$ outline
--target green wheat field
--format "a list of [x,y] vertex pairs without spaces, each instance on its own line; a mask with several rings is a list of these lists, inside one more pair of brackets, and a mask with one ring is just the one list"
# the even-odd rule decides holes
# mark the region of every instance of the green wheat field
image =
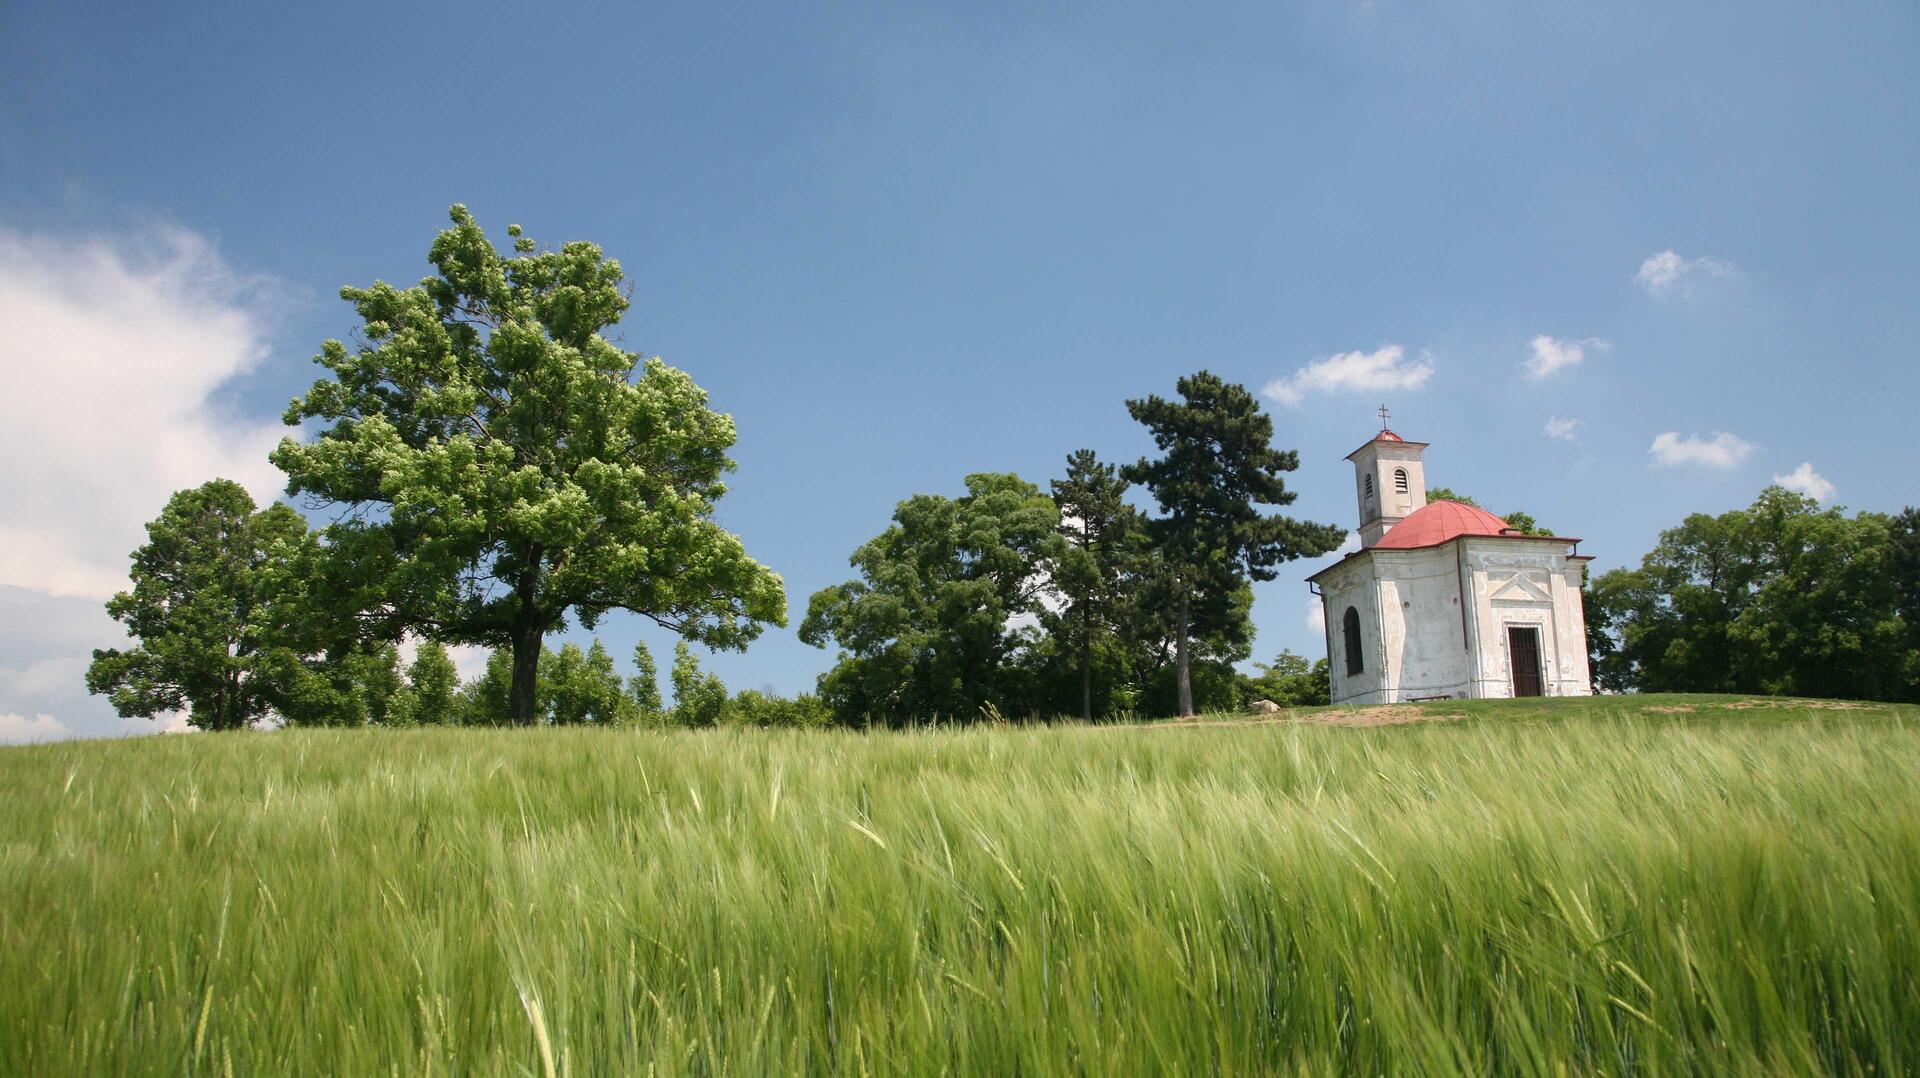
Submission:
[[1785,1072],[1910,1073],[1920,1068],[1920,708],[1670,696],[1300,712],[1263,722],[933,729],[915,732],[574,730],[299,731],[27,746],[0,752],[0,1074],[451,1074]]

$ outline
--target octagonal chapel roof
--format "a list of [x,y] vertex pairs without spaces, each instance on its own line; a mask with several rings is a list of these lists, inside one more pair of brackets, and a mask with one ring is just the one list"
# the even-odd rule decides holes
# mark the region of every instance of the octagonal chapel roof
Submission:
[[1480,508],[1453,501],[1442,500],[1429,503],[1392,526],[1373,547],[1377,549],[1414,549],[1435,546],[1461,536],[1499,536],[1510,527],[1504,520]]

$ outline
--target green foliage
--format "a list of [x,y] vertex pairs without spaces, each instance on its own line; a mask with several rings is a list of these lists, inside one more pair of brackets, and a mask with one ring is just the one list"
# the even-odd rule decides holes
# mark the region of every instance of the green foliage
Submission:
[[1284,649],[1271,664],[1254,663],[1259,675],[1244,680],[1242,690],[1247,703],[1264,699],[1286,708],[1321,706],[1330,704],[1330,687],[1328,661],[1325,657],[1312,661]]
[[1163,514],[1148,524],[1156,549],[1171,574],[1171,602],[1176,605],[1175,654],[1179,715],[1194,713],[1188,643],[1192,636],[1225,628],[1231,620],[1233,595],[1251,582],[1274,579],[1277,564],[1294,558],[1316,556],[1335,548],[1345,538],[1345,529],[1261,514],[1256,507],[1290,505],[1297,495],[1286,488],[1281,474],[1298,468],[1298,452],[1273,449],[1273,422],[1245,387],[1225,382],[1205,370],[1178,380],[1179,402],[1154,396],[1126,402],[1130,415],[1148,428],[1162,457],[1138,461],[1123,472],[1128,480],[1148,487]]
[[514,256],[498,252],[464,207],[457,206],[429,252],[436,274],[405,290],[383,283],[341,290],[362,320],[357,349],[330,339],[316,360],[329,373],[287,409],[288,424],[320,420],[319,437],[308,443],[284,440],[272,456],[296,493],[349,510],[326,529],[325,589],[338,618],[353,618],[368,637],[390,640],[411,629],[445,640],[512,648],[508,713],[516,722],[534,721],[541,640],[572,616],[589,629],[609,610],[631,610],[716,648],[744,647],[766,623],[785,624],[783,584],[711,518],[736,434],[731,418],[708,409],[706,394],[684,372],[624,351],[603,336],[629,306],[621,265],[585,241],[542,251],[512,227]]
[[404,720],[424,725],[447,725],[459,721],[457,698],[460,686],[457,670],[445,646],[436,641],[428,640],[420,643],[416,650],[415,658],[408,668],[408,681]]
[[656,664],[644,641],[636,643],[633,654],[636,673],[629,681],[629,700],[636,717],[641,721],[656,721],[662,717],[664,710],[660,694]]
[[1913,626],[1901,617],[1896,521],[1881,514],[1861,513],[1851,518],[1778,487],[1767,487],[1751,507],[1713,517],[1698,513],[1666,532],[1638,569],[1618,569],[1594,579],[1588,591],[1589,626],[1598,626],[1607,638],[1596,650],[1599,677],[1606,686],[1654,691],[1724,691],[1870,699],[1913,699],[1920,680],[1920,653],[1915,652]]
[[729,701],[726,708],[726,721],[738,725],[764,727],[819,727],[829,725],[833,720],[832,713],[818,696],[804,693],[790,699],[756,690],[742,690]]
[[1012,689],[1013,659],[1032,634],[1015,627],[1015,619],[1038,617],[1044,583],[1066,551],[1055,504],[1035,486],[1011,474],[975,474],[966,478],[967,494],[957,499],[921,494],[898,504],[890,528],[857,550],[850,560],[861,578],[815,592],[799,632],[803,641],[818,647],[839,645],[839,663],[819,681],[821,694],[841,722],[897,724],[936,717],[970,722],[989,708],[1006,712],[1018,708]]
[[623,717],[625,698],[622,685],[609,654],[597,639],[585,652],[572,642],[564,643],[557,654],[549,651],[543,653],[539,672],[541,710],[546,722],[558,725],[590,723],[611,724]]
[[685,642],[676,642],[675,661],[670,673],[673,692],[673,709],[670,716],[674,723],[681,726],[698,727],[714,726],[723,721],[727,713],[728,694],[724,683],[715,675],[701,670],[698,661]]
[[482,675],[463,687],[460,693],[457,710],[465,724],[483,726],[505,725],[513,721],[509,705],[513,673],[513,655],[507,651],[497,649],[489,653]]
[[105,694],[122,717],[148,717],[185,708],[191,725],[208,731],[247,728],[269,713],[299,706],[310,682],[297,637],[299,587],[292,566],[313,543],[304,520],[289,507],[276,503],[259,512],[244,489],[229,480],[215,480],[172,495],[159,518],[147,525],[148,542],[132,554],[131,590],[114,595],[106,609],[140,644],[130,649],[96,649],[86,678],[90,692]]
[[1466,720],[1367,730],[1294,723],[1278,726],[977,728],[953,732],[501,730],[333,731],[54,744],[0,749],[0,917],[0,1074],[545,1074],[746,1074],[1910,1074],[1920,1068],[1920,870],[1920,712],[1911,707],[1724,709],[1738,700],[1689,698],[1445,702],[1429,709]]
[[[1909,507],[1889,520],[1888,572],[1897,612],[1909,631],[1909,650],[1920,656],[1920,509]],[[1920,698],[1920,678],[1916,678],[1915,692],[1909,699]]]
[[1129,588],[1151,568],[1143,516],[1124,500],[1129,485],[1114,465],[1101,463],[1092,449],[1081,449],[1069,455],[1066,479],[1051,482],[1052,495],[1060,516],[1059,530],[1067,545],[1055,562],[1052,582],[1066,600],[1061,612],[1042,611],[1042,622],[1078,668],[1080,715],[1090,721],[1095,715],[1096,670],[1104,674],[1097,689],[1105,712],[1128,700],[1120,689],[1131,679],[1129,646],[1139,611],[1137,590]]

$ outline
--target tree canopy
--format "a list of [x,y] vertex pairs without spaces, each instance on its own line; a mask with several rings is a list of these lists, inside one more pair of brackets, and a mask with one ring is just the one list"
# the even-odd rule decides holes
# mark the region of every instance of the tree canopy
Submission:
[[1589,587],[1590,629],[1606,634],[1595,648],[1595,676],[1604,687],[1648,691],[1743,692],[1897,700],[1920,698],[1920,658],[1914,624],[1901,614],[1899,519],[1867,512],[1850,516],[1778,487],[1768,487],[1749,508],[1713,516],[1696,513],[1664,533],[1638,569],[1616,569],[1594,579]]
[[1272,580],[1279,562],[1330,552],[1345,538],[1346,529],[1260,514],[1258,507],[1291,505],[1297,495],[1286,488],[1282,474],[1298,468],[1298,452],[1273,448],[1273,423],[1247,389],[1204,371],[1177,380],[1178,401],[1152,396],[1126,402],[1130,414],[1149,429],[1162,457],[1144,458],[1124,470],[1125,477],[1148,488],[1162,513],[1148,524],[1156,548],[1173,576],[1178,714],[1191,715],[1194,709],[1188,644],[1194,632],[1223,624],[1230,615],[1232,596],[1249,581]]
[[340,518],[326,528],[328,592],[336,609],[375,639],[397,639],[405,632],[511,650],[507,714],[518,723],[536,715],[536,671],[543,638],[572,616],[589,629],[609,610],[630,610],[716,648],[741,648],[768,624],[786,624],[781,578],[750,558],[739,540],[712,520],[736,429],[686,373],[619,348],[604,335],[629,307],[622,266],[588,241],[542,250],[512,225],[513,255],[498,251],[465,208],[457,205],[428,253],[435,274],[404,290],[382,282],[341,291],[362,321],[355,348],[330,339],[315,360],[329,373],[287,409],[287,423],[319,422],[318,436],[305,443],[286,438],[272,456],[289,477],[289,493],[335,509]]
[[821,679],[821,693],[839,716],[891,723],[939,717],[970,719],[989,707],[1004,709],[1013,703],[1005,691],[1010,657],[1025,636],[1019,620],[1037,620],[1046,583],[1065,552],[1056,504],[1032,484],[1008,473],[968,475],[965,496],[917,495],[898,504],[890,527],[860,547],[850,560],[860,577],[813,594],[799,635],[815,647],[839,646],[843,654],[838,665]]
[[132,648],[95,650],[86,678],[90,692],[105,694],[122,717],[149,717],[185,708],[189,725],[206,730],[244,729],[274,710],[289,710],[303,681],[300,650],[290,641],[288,596],[298,590],[291,564],[310,551],[313,541],[305,521],[289,507],[276,503],[256,512],[254,500],[236,482],[220,479],[172,495],[158,518],[147,525],[148,542],[132,553],[131,590],[114,595],[106,609],[140,644]]

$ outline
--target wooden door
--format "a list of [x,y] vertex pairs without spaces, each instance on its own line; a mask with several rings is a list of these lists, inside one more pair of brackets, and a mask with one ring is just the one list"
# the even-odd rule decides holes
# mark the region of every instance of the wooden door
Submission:
[[1538,628],[1510,626],[1508,630],[1509,651],[1511,667],[1512,692],[1514,697],[1535,697],[1543,695]]

